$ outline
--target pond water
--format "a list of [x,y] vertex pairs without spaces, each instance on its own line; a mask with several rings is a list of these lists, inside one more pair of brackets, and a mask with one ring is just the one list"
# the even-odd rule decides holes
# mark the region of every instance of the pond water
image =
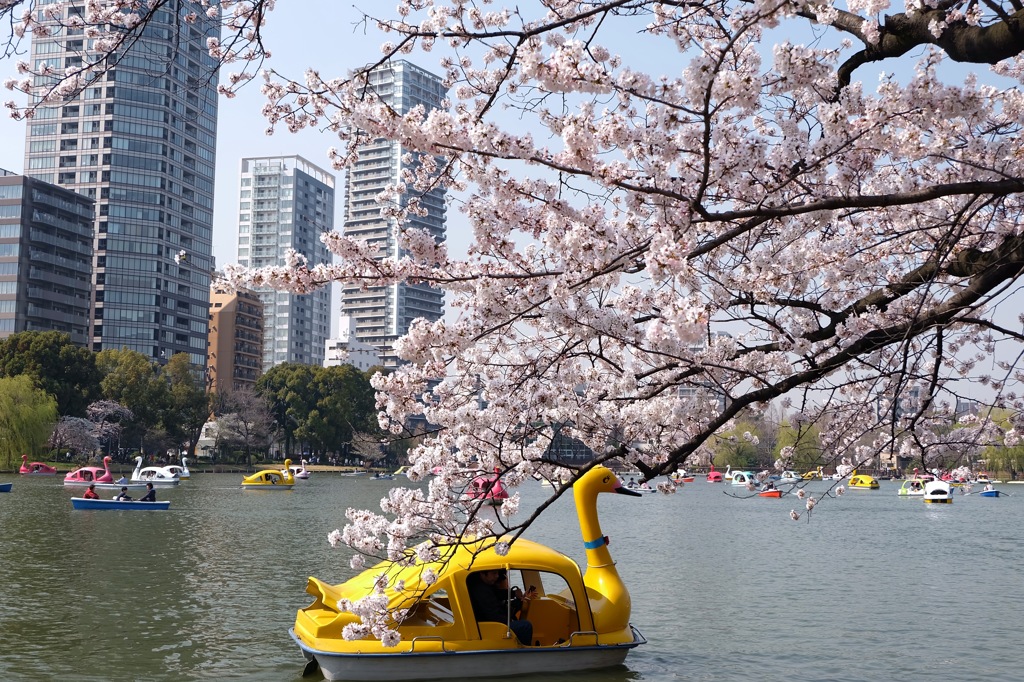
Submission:
[[[1024,660],[1019,648],[1024,622],[1020,530],[1024,524],[1024,486],[1003,485],[1003,497],[956,496],[953,505],[933,505],[895,495],[899,482],[883,481],[878,491],[852,490],[838,500],[824,500],[808,521],[792,522],[787,512],[800,504],[795,498],[735,500],[732,487],[697,480],[674,495],[600,496],[601,523],[633,600],[632,622],[650,642],[629,654],[625,665],[605,671],[519,678],[568,682],[646,680],[1016,680]],[[0,477],[0,482],[15,481],[12,493],[0,494],[0,680],[301,680],[304,660],[288,634],[297,610],[312,601],[304,591],[307,575],[338,583],[351,575],[346,552],[328,546],[327,533],[343,525],[346,507],[373,508],[394,482],[317,472],[288,492],[242,491],[240,474],[199,474],[158,496],[172,501],[170,512],[73,511],[60,479]],[[559,500],[526,536],[585,561],[571,498]],[[533,483],[522,490],[525,507],[550,491]]]

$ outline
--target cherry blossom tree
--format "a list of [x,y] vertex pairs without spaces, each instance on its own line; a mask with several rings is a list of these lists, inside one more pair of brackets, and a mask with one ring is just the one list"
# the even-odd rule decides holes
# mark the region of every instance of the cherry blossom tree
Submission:
[[[452,512],[470,465],[499,470],[510,488],[539,475],[556,481],[564,472],[548,448],[556,432],[583,441],[599,462],[624,461],[653,478],[709,455],[708,442],[731,429],[742,410],[782,404],[794,428],[816,427],[825,466],[853,467],[890,451],[949,467],[993,443],[1017,443],[1022,320],[1016,295],[1024,260],[1021,232],[1024,12],[1019,3],[931,0],[906,4],[777,0],[540,0],[512,3],[460,0],[399,0],[395,15],[363,18],[387,40],[373,63],[311,68],[303,75],[262,72],[268,130],[316,128],[332,134],[329,156],[338,170],[354,162],[364,141],[387,137],[419,157],[399,183],[378,195],[383,215],[402,227],[400,260],[338,233],[322,237],[336,256],[334,263],[306,263],[297,254],[281,267],[232,275],[238,282],[302,292],[337,281],[375,286],[400,281],[428,282],[445,290],[452,317],[415,325],[396,347],[405,365],[375,378],[382,425],[398,433],[411,416],[421,414],[437,429],[409,453],[414,481],[438,470],[427,486],[393,490],[377,513],[352,512],[346,529],[333,536],[362,552],[399,559],[409,544],[524,529],[545,506],[512,518],[520,499],[514,494],[496,519]],[[255,64],[273,65],[262,32],[275,2],[180,0],[183,22],[201,16],[223,22],[223,35],[209,41],[210,54],[222,64],[221,90],[227,96],[256,77]],[[9,87],[41,97],[11,111],[26,116],[40,100],[66,97],[111,63],[161,0],[147,2],[90,2],[82,18],[99,54],[45,93],[34,93],[31,64]],[[380,62],[412,57],[442,73],[451,99],[443,110],[396,112],[376,97],[366,73]],[[405,221],[421,210],[414,197],[437,185],[445,186],[472,233],[468,252],[457,254]],[[982,418],[952,429],[957,400],[972,383],[1013,415],[1006,432]],[[37,13],[13,14],[23,2],[0,0],[20,35],[49,30]]]

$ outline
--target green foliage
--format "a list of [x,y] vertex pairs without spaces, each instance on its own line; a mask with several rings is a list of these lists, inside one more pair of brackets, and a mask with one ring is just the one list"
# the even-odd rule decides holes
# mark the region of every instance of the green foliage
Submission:
[[711,445],[714,456],[713,463],[719,468],[730,466],[736,470],[746,470],[756,467],[758,449],[754,443],[744,437],[747,432],[753,434],[757,431],[754,423],[744,420],[738,420],[733,429],[717,435]]
[[134,350],[124,348],[103,350],[96,355],[96,364],[102,376],[101,385],[103,399],[114,401],[127,408],[134,414],[134,420],[125,426],[121,442],[139,444],[147,432],[157,428],[160,424],[169,401],[169,387],[165,378],[161,375],[159,366],[148,357]]
[[161,373],[167,387],[167,398],[161,422],[173,446],[189,445],[188,454],[192,455],[204,424],[210,415],[211,409],[211,400],[205,389],[202,375],[191,365],[188,354],[178,353],[173,355],[163,368]]
[[822,464],[821,457],[820,432],[817,426],[813,424],[796,429],[788,421],[780,425],[774,456],[778,457],[783,447],[793,447],[793,453],[791,457],[793,469],[803,472],[815,469]]
[[45,450],[47,442],[57,419],[57,403],[54,397],[47,392],[36,387],[32,377],[25,375],[21,376],[0,378],[0,468],[10,469],[22,454],[34,455]]
[[97,368],[95,354],[89,350],[72,344],[69,335],[55,331],[39,332],[30,331],[11,335],[0,342],[0,376],[13,377],[24,375],[31,377],[37,387],[55,397],[58,415],[84,417],[87,406],[100,397],[100,374]]
[[304,443],[313,453],[340,452],[356,432],[377,432],[375,398],[369,379],[370,375],[348,365],[329,367],[317,367],[293,364],[283,364],[271,368],[257,383],[257,392],[265,398],[284,441],[287,453],[293,452],[293,443]]

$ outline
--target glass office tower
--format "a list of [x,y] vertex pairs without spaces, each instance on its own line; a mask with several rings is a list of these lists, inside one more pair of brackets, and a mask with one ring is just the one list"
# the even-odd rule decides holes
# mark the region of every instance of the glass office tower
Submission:
[[[360,146],[358,161],[347,170],[345,191],[344,234],[365,242],[377,244],[383,257],[400,258],[404,255],[399,247],[397,236],[398,225],[394,221],[382,218],[375,197],[385,186],[399,181],[404,168],[417,165],[417,157],[414,153],[410,159],[403,158],[407,152],[399,142],[379,139]],[[433,322],[444,315],[444,296],[442,291],[427,284],[401,284],[363,289],[356,286],[342,288],[342,312],[355,320],[355,338],[378,349],[384,366],[393,367],[399,363],[392,349],[396,339],[405,334],[414,319],[424,318]],[[375,68],[369,75],[369,87],[398,112],[404,114],[419,104],[429,111],[442,106],[446,91],[439,77],[406,61],[395,61]],[[427,215],[412,217],[411,225],[428,230],[438,242],[445,240],[446,192],[438,187],[419,197]]]
[[[332,231],[334,223],[334,176],[297,155],[242,159],[239,198],[238,265],[256,268],[284,265],[287,250],[292,249],[306,257],[310,265],[329,262],[331,254],[320,239],[320,233]],[[308,294],[300,295],[268,289],[254,289],[264,305],[263,372],[283,362],[323,365],[326,343],[330,331],[331,295],[329,286]]]
[[[112,69],[87,86],[78,98],[38,110],[27,129],[25,174],[70,189],[96,201],[90,347],[94,350],[128,347],[158,360],[186,351],[195,367],[206,367],[210,277],[212,270],[212,223],[217,105],[215,64],[206,49],[207,37],[219,37],[219,25],[200,14],[193,24],[182,20],[195,6],[182,0],[170,0],[157,8],[141,38],[131,45]],[[31,57],[37,71],[46,63],[61,70],[81,64],[89,42],[73,18],[83,13],[84,2],[56,2],[60,14],[50,20],[52,35],[32,40]],[[39,76],[35,85],[46,86],[46,77]]]
[[22,331],[56,331],[68,334],[73,344],[88,347],[94,213],[92,201],[72,191],[33,178],[12,174],[0,168],[0,339]]

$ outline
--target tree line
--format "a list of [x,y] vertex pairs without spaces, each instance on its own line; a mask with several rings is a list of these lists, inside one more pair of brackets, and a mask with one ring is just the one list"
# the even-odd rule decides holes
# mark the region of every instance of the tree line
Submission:
[[67,334],[49,331],[16,333],[0,341],[0,468],[10,469],[24,455],[78,461],[102,454],[127,463],[139,453],[163,459],[169,453],[195,454],[205,424],[213,418],[218,422],[215,450],[206,454],[223,458],[244,457],[246,462],[272,453],[282,456],[303,452],[319,455],[349,451],[354,435],[377,434],[375,402],[370,378],[375,371],[363,372],[349,365],[329,368],[287,364],[274,367],[259,380],[254,391],[240,390],[218,394],[210,392],[205,374],[190,364],[187,354],[176,354],[162,363],[127,348],[95,352],[73,344]]

